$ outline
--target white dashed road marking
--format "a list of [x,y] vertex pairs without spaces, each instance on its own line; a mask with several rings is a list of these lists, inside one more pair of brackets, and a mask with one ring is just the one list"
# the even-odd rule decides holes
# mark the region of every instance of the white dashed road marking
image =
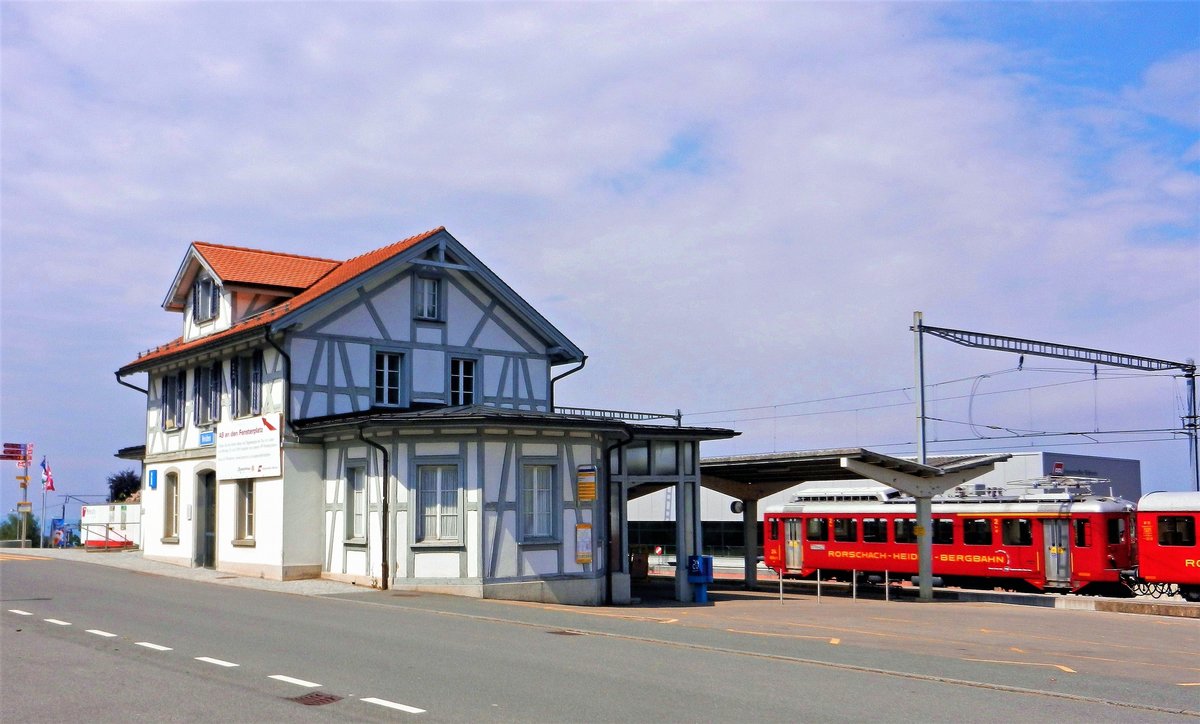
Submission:
[[317,688],[321,686],[321,684],[311,682],[296,678],[291,677],[284,675],[272,675],[267,678],[269,678],[304,687]]
[[[426,710],[387,700],[373,697],[361,698],[361,701],[412,714],[426,714]],[[320,688],[321,684],[280,674],[268,676],[269,678],[283,682],[307,688]],[[195,657],[195,660],[223,667],[231,668],[240,666],[239,664],[210,657]],[[138,641],[135,645],[157,651],[172,651],[173,648],[150,642]],[[107,638],[117,637],[117,634],[97,629],[86,629],[87,633]],[[43,621],[60,626],[72,626],[70,622],[52,618],[47,618]],[[18,609],[8,609],[12,613],[24,616],[33,616],[30,612]]]
[[385,700],[371,697],[361,699],[361,701],[378,705],[414,714],[418,714],[425,713],[425,710]]

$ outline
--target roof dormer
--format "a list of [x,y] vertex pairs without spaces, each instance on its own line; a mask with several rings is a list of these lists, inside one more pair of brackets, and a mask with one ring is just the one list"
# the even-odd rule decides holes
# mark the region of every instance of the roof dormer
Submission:
[[184,323],[184,339],[192,339],[225,329],[249,316],[294,296],[309,287],[339,265],[337,261],[326,259],[220,245],[206,242],[192,242],[162,305],[167,311],[190,312]]

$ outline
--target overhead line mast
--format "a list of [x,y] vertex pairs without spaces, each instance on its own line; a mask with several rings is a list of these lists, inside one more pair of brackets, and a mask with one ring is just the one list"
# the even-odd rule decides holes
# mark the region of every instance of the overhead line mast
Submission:
[[[1161,371],[1176,369],[1182,370],[1188,389],[1188,413],[1183,419],[1183,427],[1189,438],[1190,461],[1195,490],[1200,491],[1200,446],[1197,435],[1200,424],[1197,415],[1196,368],[1194,360],[1178,362],[1141,356],[978,332],[929,326],[923,324],[921,315],[918,311],[914,316],[914,324],[910,329],[918,334],[918,351],[921,347],[919,340],[922,334],[929,334],[963,346],[1013,352],[1017,353],[1148,371]],[[919,414],[920,450],[924,449],[924,428],[925,412],[922,404]],[[918,354],[918,365],[923,367],[923,361]],[[920,397],[923,403],[923,389]]]

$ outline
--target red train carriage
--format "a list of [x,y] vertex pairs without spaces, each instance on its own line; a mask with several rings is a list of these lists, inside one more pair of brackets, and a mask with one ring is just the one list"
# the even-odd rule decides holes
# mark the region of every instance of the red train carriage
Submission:
[[[1113,595],[1133,595],[1120,574],[1133,566],[1132,504],[1121,499],[1046,493],[1027,496],[940,498],[933,501],[933,573],[948,585],[1029,590],[1083,591]],[[888,498],[882,493],[866,500],[859,490],[853,501],[826,492],[807,498],[802,494],[787,504],[765,512],[764,559],[767,566],[787,577],[834,577],[846,579],[853,570],[863,574],[900,576],[918,573],[915,503],[909,498]]]
[[1200,492],[1158,492],[1145,495],[1138,503],[1137,520],[1138,576],[1150,592],[1163,593],[1162,587],[1176,584],[1180,595],[1189,601],[1200,602],[1200,543],[1198,543],[1197,530],[1200,525]]

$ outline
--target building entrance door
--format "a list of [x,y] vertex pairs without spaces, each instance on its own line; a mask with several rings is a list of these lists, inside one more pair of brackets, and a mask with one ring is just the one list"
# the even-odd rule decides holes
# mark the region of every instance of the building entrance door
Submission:
[[217,485],[215,472],[208,472],[201,475],[199,481],[197,521],[198,523],[197,564],[205,568],[215,568],[216,562],[216,518],[217,506],[216,501]]

